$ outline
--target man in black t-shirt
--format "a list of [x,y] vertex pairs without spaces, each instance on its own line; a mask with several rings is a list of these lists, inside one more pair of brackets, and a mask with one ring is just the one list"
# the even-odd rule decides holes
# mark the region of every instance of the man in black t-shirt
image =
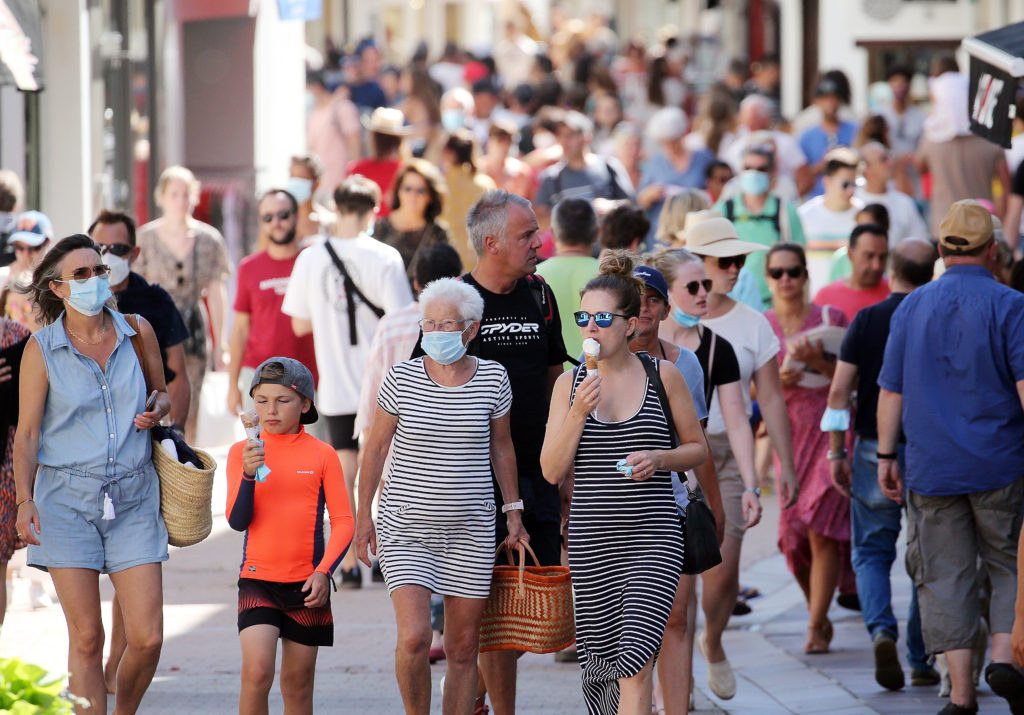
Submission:
[[[896,542],[900,530],[901,506],[882,494],[877,475],[878,436],[876,419],[879,390],[877,379],[881,370],[893,313],[910,292],[931,280],[936,254],[931,242],[923,239],[907,239],[893,249],[890,279],[891,295],[880,303],[861,309],[854,318],[844,338],[828,398],[828,409],[822,421],[822,429],[831,432],[829,458],[832,479],[837,489],[851,496],[852,563],[865,624],[873,640],[876,681],[884,687],[895,690],[904,687],[904,673],[896,655],[897,621],[891,606],[890,570],[896,555]],[[907,645],[912,685],[929,685],[938,682],[938,675],[928,662],[921,633],[916,594],[913,590],[908,621]],[[851,394],[856,384],[857,390],[854,429],[857,437],[852,461],[847,455],[845,444]],[[901,435],[898,453],[900,466],[903,470],[905,441]]]
[[[523,522],[541,565],[559,565],[561,506],[558,488],[544,480],[540,467],[540,453],[545,431],[552,386],[561,373],[566,354],[555,299],[551,289],[534,275],[542,242],[536,216],[528,200],[502,190],[485,193],[469,211],[466,221],[470,240],[479,259],[475,269],[462,278],[479,291],[484,300],[484,312],[478,336],[467,347],[472,354],[500,362],[508,372],[513,398],[510,420],[519,478],[519,493],[523,501]],[[495,712],[515,712],[516,651],[499,651],[481,654],[480,666]],[[497,518],[496,545],[506,536],[504,519]],[[496,491],[496,503],[501,503],[500,492]]]

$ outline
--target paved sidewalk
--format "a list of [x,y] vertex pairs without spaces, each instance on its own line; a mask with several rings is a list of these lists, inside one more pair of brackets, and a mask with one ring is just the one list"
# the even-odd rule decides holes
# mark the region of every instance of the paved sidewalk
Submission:
[[[802,650],[806,628],[806,609],[801,595],[774,543],[778,511],[774,497],[766,496],[764,522],[747,537],[742,562],[742,583],[757,587],[764,595],[752,601],[753,614],[734,619],[724,641],[739,682],[736,698],[726,702],[710,697],[705,665],[698,653],[694,661],[698,712],[770,715],[776,713],[935,713],[943,705],[934,688],[911,688],[891,694],[874,683],[870,642],[858,614],[834,606],[830,615],[836,627],[832,654],[805,657]],[[142,713],[224,714],[235,711],[241,659],[235,625],[237,568],[241,551],[241,535],[231,531],[223,519],[224,479],[218,478],[214,499],[215,531],[205,543],[186,549],[173,549],[165,570],[165,644],[156,677],[142,705]],[[402,713],[392,665],[395,634],[392,609],[383,584],[368,584],[363,589],[332,594],[336,624],[336,647],[322,650],[317,664],[316,712]],[[27,583],[19,579],[0,639],[0,656],[17,656],[59,673],[66,670],[67,633],[59,606],[33,611],[29,606]],[[555,664],[551,656],[526,655],[520,663],[519,712],[523,715],[565,715],[584,712],[577,664]],[[1004,703],[983,685],[979,703],[983,713],[1009,712]],[[896,580],[896,613],[906,615],[910,584],[904,575]],[[434,685],[433,712],[441,712],[437,685],[444,671],[443,661],[431,668]],[[105,615],[109,614],[110,583],[105,577],[102,582]],[[282,712],[276,684],[271,699],[271,713]],[[226,449],[215,454],[223,465]],[[52,594],[46,575],[31,576],[42,579]],[[902,572],[901,560],[893,571]]]

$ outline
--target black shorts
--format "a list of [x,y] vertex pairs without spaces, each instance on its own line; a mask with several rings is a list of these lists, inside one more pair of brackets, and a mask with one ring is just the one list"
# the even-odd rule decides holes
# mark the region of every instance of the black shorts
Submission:
[[329,598],[326,604],[317,608],[309,608],[304,605],[304,599],[308,594],[301,591],[304,582],[293,582],[281,583],[241,577],[238,582],[239,595],[238,606],[238,628],[239,632],[250,626],[264,624],[279,628],[281,638],[306,646],[332,646],[334,633],[332,612]]
[[358,439],[353,436],[356,414],[347,415],[321,415],[321,419],[326,419],[330,444],[336,450],[358,450]]
[[[541,566],[561,566],[561,530],[559,522],[541,521],[534,520],[527,513],[523,513],[523,525],[530,537],[529,544],[536,555]],[[496,549],[507,538],[508,534],[505,515],[500,513],[496,517]],[[497,559],[498,564],[508,564],[506,552],[502,550]],[[533,565],[532,560],[527,554],[527,565]]]

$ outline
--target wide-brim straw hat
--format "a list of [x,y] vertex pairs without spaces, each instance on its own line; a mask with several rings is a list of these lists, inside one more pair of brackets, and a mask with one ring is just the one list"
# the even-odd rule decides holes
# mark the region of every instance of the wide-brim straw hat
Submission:
[[765,246],[740,240],[735,227],[732,222],[722,216],[714,216],[698,221],[693,225],[686,228],[685,233],[686,248],[692,253],[703,256],[724,257],[749,254],[755,251],[766,250]]
[[364,125],[369,131],[398,136],[406,136],[411,132],[411,128],[404,125],[404,115],[402,111],[395,108],[381,107],[374,110],[368,120],[364,117],[363,121]]

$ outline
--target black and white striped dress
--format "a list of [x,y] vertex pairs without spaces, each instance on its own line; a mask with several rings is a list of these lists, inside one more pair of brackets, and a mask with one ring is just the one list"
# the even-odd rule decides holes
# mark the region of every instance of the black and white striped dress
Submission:
[[[592,715],[607,715],[617,712],[619,697],[618,678],[636,676],[650,658],[658,653],[683,565],[683,535],[668,471],[659,471],[647,481],[634,481],[615,469],[618,461],[634,451],[671,449],[670,433],[656,392],[648,380],[642,405],[632,417],[620,422],[601,422],[592,414],[587,418],[575,458],[575,475],[569,529],[569,560],[575,597],[576,636],[587,710]],[[587,372],[582,365],[573,383],[572,396]]]
[[404,585],[419,585],[439,594],[470,598],[488,597],[494,557],[495,507],[490,455],[491,421],[508,413],[513,399],[505,367],[494,361],[478,359],[475,375],[462,386],[444,387],[428,377],[422,357],[393,365],[383,380],[377,402],[387,412],[398,417],[389,472],[382,496],[377,523],[378,555],[389,593]]

